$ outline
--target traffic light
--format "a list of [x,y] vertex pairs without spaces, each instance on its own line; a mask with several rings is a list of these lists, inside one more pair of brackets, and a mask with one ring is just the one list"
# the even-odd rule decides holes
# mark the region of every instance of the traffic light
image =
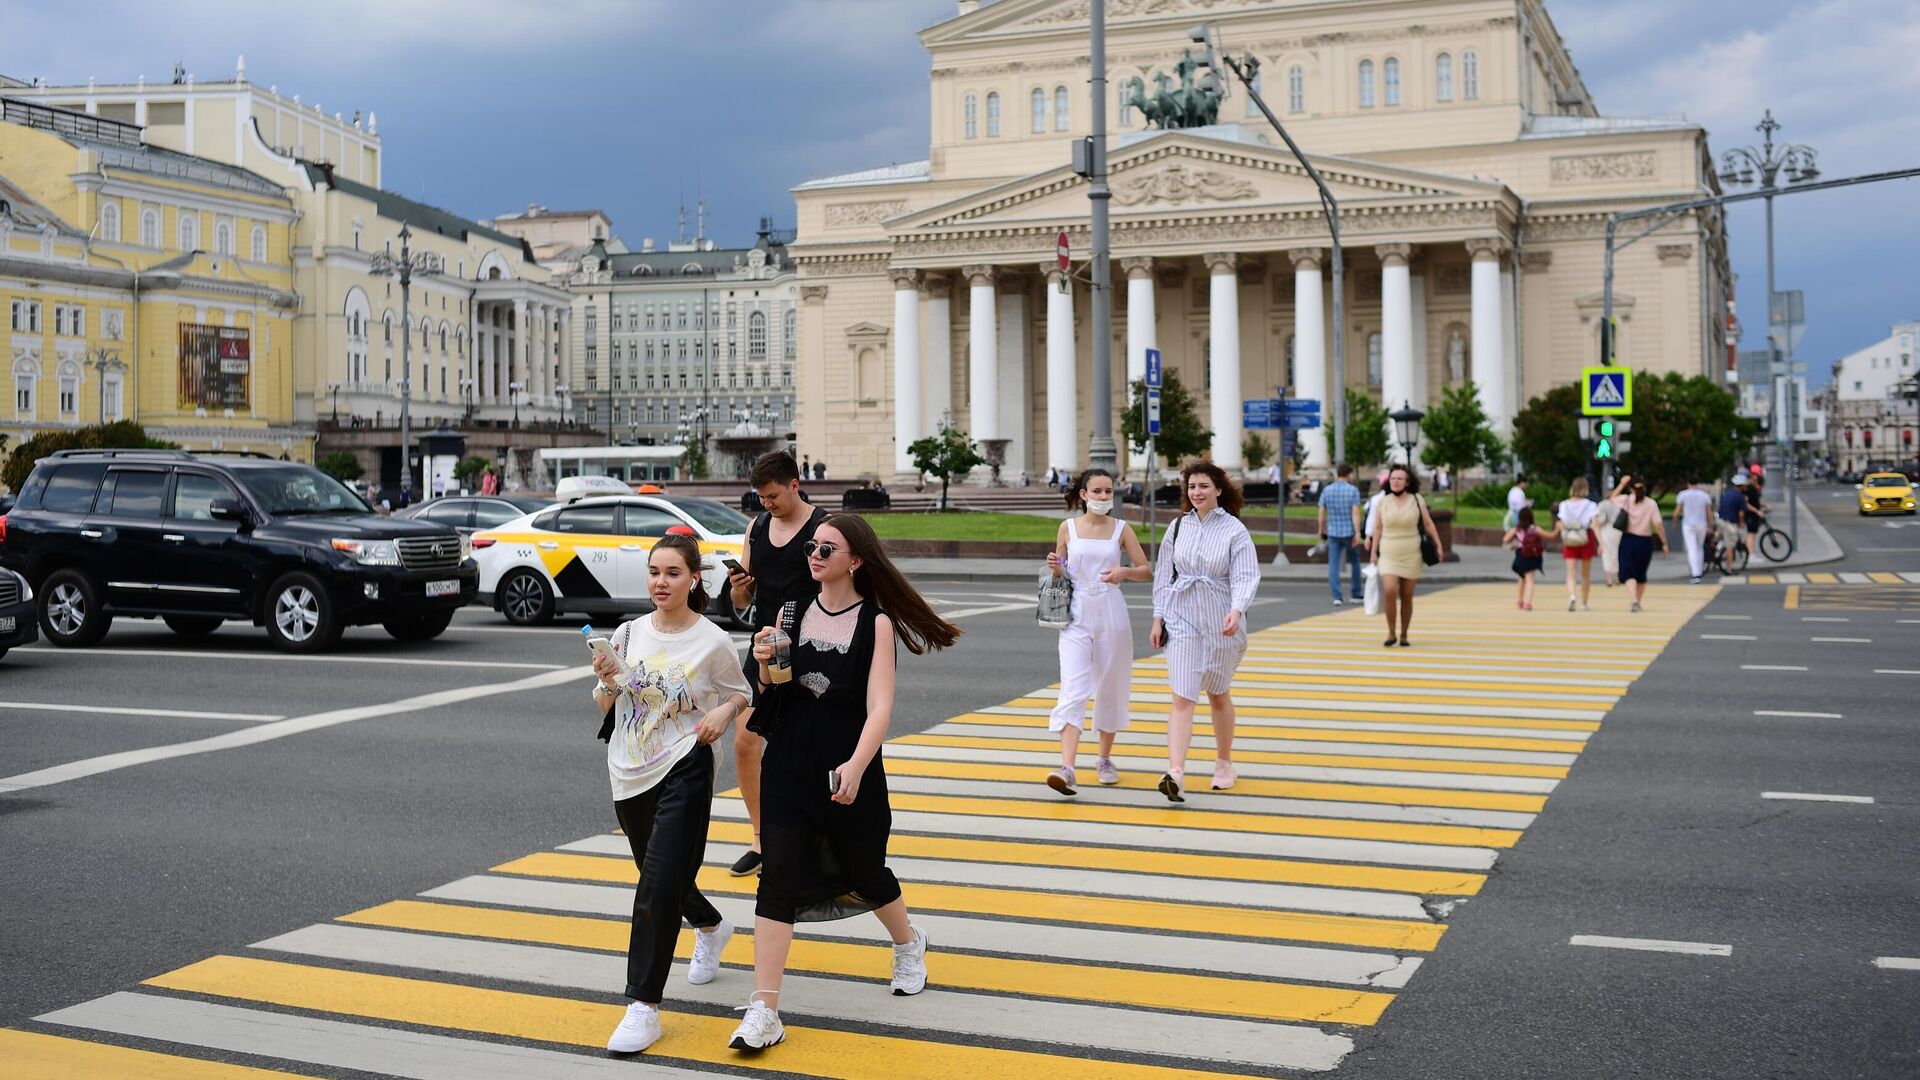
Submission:
[[1632,427],[1632,422],[1603,417],[1594,419],[1593,426],[1594,460],[1615,460],[1631,448],[1630,440],[1625,437]]
[[1604,365],[1612,365],[1616,358],[1616,349],[1617,318],[1603,320],[1600,327],[1600,352],[1599,364]]

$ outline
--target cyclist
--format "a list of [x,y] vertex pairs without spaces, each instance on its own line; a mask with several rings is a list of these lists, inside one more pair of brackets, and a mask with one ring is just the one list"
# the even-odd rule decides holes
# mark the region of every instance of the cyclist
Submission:
[[1720,494],[1717,513],[1718,553],[1721,567],[1725,573],[1732,574],[1734,570],[1734,552],[1741,542],[1741,529],[1748,506],[1747,494],[1745,490],[1746,474],[1742,472],[1733,476]]
[[1755,472],[1751,477],[1746,493],[1748,508],[1745,518],[1745,534],[1744,543],[1750,559],[1754,553],[1759,534],[1765,529],[1768,508],[1762,497],[1764,490],[1764,476]]

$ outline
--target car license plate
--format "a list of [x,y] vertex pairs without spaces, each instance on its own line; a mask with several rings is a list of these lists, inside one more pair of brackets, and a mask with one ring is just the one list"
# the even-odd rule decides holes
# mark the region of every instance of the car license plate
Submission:
[[15,617],[0,617],[0,634],[13,632],[16,628],[16,621]]
[[425,586],[425,595],[429,597],[439,597],[459,594],[461,584],[456,580],[444,580],[442,581],[428,581]]

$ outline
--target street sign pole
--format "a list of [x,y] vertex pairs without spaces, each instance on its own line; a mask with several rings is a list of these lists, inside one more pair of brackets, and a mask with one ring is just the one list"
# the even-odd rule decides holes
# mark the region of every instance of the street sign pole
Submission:
[[[1276,551],[1273,564],[1277,566],[1289,565],[1285,549],[1285,515],[1287,507],[1287,468],[1290,463],[1285,457],[1286,429],[1282,427],[1281,434],[1277,437],[1276,454],[1278,483],[1276,497],[1277,512]],[[1287,387],[1276,387],[1275,397],[1282,403],[1282,411],[1284,416]]]
[[1145,364],[1142,427],[1146,434],[1146,499],[1148,530],[1148,551],[1150,564],[1156,557],[1157,547],[1155,531],[1157,513],[1155,491],[1157,486],[1158,470],[1155,444],[1160,425],[1159,404],[1163,378],[1162,355],[1159,349],[1146,349]]

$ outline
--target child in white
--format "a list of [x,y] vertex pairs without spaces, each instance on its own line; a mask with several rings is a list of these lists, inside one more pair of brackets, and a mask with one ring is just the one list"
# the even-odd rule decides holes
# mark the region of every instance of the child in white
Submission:
[[1077,490],[1068,496],[1069,509],[1083,508],[1085,513],[1062,522],[1048,565],[1055,575],[1068,574],[1074,585],[1070,624],[1060,632],[1059,651],[1062,685],[1048,728],[1061,736],[1063,765],[1045,778],[1048,785],[1065,796],[1077,795],[1076,757],[1089,697],[1093,698],[1093,717],[1100,748],[1096,769],[1101,784],[1117,784],[1120,776],[1110,757],[1117,732],[1129,726],[1133,634],[1127,608],[1119,586],[1122,581],[1150,581],[1153,571],[1133,530],[1114,516],[1114,479],[1106,470],[1090,469],[1081,478]]

